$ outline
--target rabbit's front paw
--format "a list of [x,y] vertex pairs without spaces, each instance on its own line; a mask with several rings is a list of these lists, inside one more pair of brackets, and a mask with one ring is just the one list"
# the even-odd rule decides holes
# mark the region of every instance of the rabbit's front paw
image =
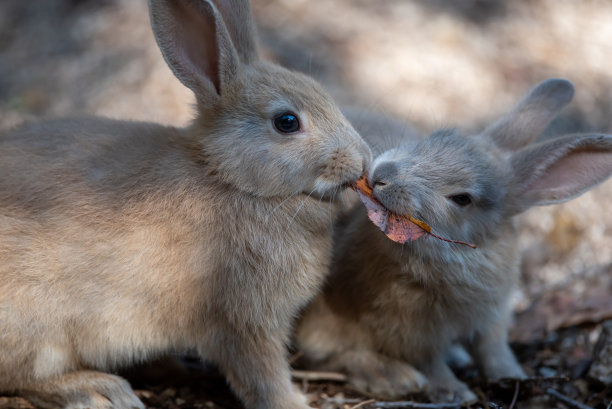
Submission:
[[526,377],[525,373],[509,347],[505,342],[499,342],[492,345],[488,345],[486,349],[479,350],[480,354],[480,364],[484,371],[485,376],[492,381],[498,380],[504,378],[522,379]]
[[312,409],[312,407],[308,405],[308,400],[306,396],[300,391],[295,386],[293,389],[293,393],[291,393],[273,400],[261,402],[254,406],[248,405],[244,405],[248,408],[253,407],[259,409],[279,408],[288,409]]
[[499,380],[505,378],[518,379],[522,379],[526,378],[526,374],[515,359],[505,362],[497,362],[496,365],[491,365],[485,369],[486,376],[489,380],[494,381]]
[[428,389],[427,394],[428,398],[433,402],[439,403],[443,403],[450,402],[448,403],[468,404],[476,402],[478,399],[476,395],[463,383],[458,383],[451,385],[435,385]]
[[22,395],[38,407],[46,409],[64,408],[69,409],[145,409],[144,405],[134,393],[128,382],[120,377],[100,372],[90,371],[81,371],[66,374],[52,380],[32,385],[23,391]]
[[428,376],[429,384],[426,391],[427,396],[434,402],[443,402],[467,404],[477,401],[477,397],[469,388],[466,384],[459,380],[445,362],[443,355],[437,357],[424,367],[424,373]]
[[349,383],[357,390],[372,396],[389,399],[394,399],[403,397],[409,394],[423,391],[427,383],[426,377],[410,365],[397,360],[384,360],[383,362],[379,362],[374,366],[364,366],[358,370],[353,369],[349,376]]
[[285,407],[289,407],[292,409],[312,409],[308,404],[308,398],[294,383],[293,388],[293,393],[290,398],[291,404],[290,406],[283,406]]

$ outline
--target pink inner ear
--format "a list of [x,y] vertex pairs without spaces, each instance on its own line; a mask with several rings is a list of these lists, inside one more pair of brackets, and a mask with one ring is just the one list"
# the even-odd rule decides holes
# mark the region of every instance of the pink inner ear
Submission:
[[219,70],[219,49],[217,41],[215,17],[211,9],[207,5],[202,4],[199,11],[194,10],[189,6],[189,2],[176,2],[176,21],[181,22],[175,26],[175,45],[180,64],[188,75],[207,81],[211,81],[218,94],[221,88]]
[[535,199],[533,205],[563,202],[572,198],[584,192],[608,178],[612,172],[612,153],[587,150],[577,150],[556,161],[544,171],[528,189],[524,195]]

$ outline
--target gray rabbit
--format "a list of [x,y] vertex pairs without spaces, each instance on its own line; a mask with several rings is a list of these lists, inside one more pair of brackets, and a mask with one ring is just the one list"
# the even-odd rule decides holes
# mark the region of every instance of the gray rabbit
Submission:
[[376,157],[370,169],[368,181],[375,199],[395,214],[409,215],[430,225],[433,233],[443,237],[475,244],[477,249],[426,237],[401,245],[390,240],[369,220],[363,207],[358,205],[339,223],[330,277],[322,293],[306,310],[296,332],[297,344],[313,367],[346,372],[353,387],[377,396],[395,399],[411,392],[426,391],[434,401],[472,401],[476,397],[451,371],[445,360],[452,344],[458,341],[469,341],[475,361],[489,379],[525,376],[507,343],[510,310],[509,299],[519,274],[518,242],[513,217],[533,206],[565,202],[607,179],[612,172],[612,136],[601,134],[566,135],[535,142],[551,120],[573,97],[573,86],[567,80],[551,79],[538,85],[506,116],[477,135],[464,136],[454,130],[440,130],[425,138],[415,138],[413,132],[397,124],[378,134],[369,117],[352,113],[355,126],[371,144]]
[[309,77],[288,71],[259,57],[249,0],[150,0],[151,22],[159,46],[174,75],[196,94],[198,112],[192,124],[183,129],[99,118],[59,120],[27,124],[0,136],[0,391],[18,393],[43,408],[139,408],[144,407],[125,380],[104,372],[170,351],[196,350],[204,360],[215,362],[247,409],[307,409],[303,397],[293,390],[284,351],[293,317],[317,292],[330,263],[333,199],[348,183],[360,177],[371,158],[370,150],[325,92]]

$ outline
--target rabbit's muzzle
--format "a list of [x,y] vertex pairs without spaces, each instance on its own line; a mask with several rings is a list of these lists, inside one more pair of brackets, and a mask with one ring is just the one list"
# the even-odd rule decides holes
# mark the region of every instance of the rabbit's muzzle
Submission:
[[359,179],[366,171],[369,165],[371,156],[369,148],[364,144],[356,147],[352,146],[348,146],[338,147],[331,152],[328,160],[321,170],[320,175],[315,182],[314,189],[317,194],[322,197],[332,197]]

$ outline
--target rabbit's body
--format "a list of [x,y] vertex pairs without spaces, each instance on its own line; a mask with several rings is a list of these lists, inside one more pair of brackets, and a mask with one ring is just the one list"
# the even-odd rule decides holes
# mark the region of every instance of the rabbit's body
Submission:
[[[250,338],[279,336],[278,354],[282,354],[282,342],[295,311],[315,292],[329,261],[331,204],[298,194],[278,207],[282,198],[260,198],[223,184],[206,168],[184,132],[147,124],[122,124],[96,119],[51,124],[46,140],[31,140],[46,124],[29,125],[0,143],[2,175],[14,175],[0,180],[1,227],[0,320],[12,329],[0,339],[0,350],[13,352],[4,356],[0,368],[0,390],[22,388],[33,380],[85,368],[111,369],[164,351],[197,348],[204,358],[217,359],[218,343],[239,342],[239,333]],[[62,137],[61,129],[70,129],[70,138]],[[238,329],[234,339],[224,339]],[[230,351],[230,356],[239,357],[239,351]],[[125,127],[117,137],[117,126]]]
[[[481,332],[506,316],[505,305],[499,305],[513,288],[516,270],[513,265],[504,265],[508,254],[516,253],[513,244],[504,243],[492,252],[488,252],[486,259],[465,254],[447,262],[440,262],[436,255],[427,255],[418,250],[397,246],[386,249],[362,242],[350,245],[350,253],[333,264],[334,273],[329,279],[325,294],[328,308],[344,320],[369,329],[364,336],[372,338],[367,343],[388,356],[424,365],[447,349],[449,340],[469,339],[475,332]],[[359,214],[343,233],[349,237],[359,230],[359,234],[379,234],[360,208]],[[383,262],[380,258],[381,254],[387,256]],[[432,270],[439,277],[431,277]],[[483,251],[489,250],[484,246]]]
[[[495,222],[487,236],[478,241],[478,249],[445,244],[430,236],[402,246],[391,241],[371,222],[361,206],[357,206],[341,221],[335,234],[335,256],[323,295],[318,297],[308,309],[298,328],[298,340],[310,361],[326,369],[346,371],[357,388],[381,397],[397,398],[407,393],[421,390],[428,383],[429,393],[433,400],[470,400],[474,397],[467,387],[454,378],[444,362],[452,342],[471,340],[482,334],[501,329],[501,339],[493,355],[485,354],[480,362],[491,377],[522,376],[522,371],[505,343],[505,331],[509,316],[509,297],[520,272],[517,241],[508,238],[516,235],[512,219]],[[447,134],[444,139],[454,138],[469,151],[474,148],[463,136]],[[424,374],[405,368],[408,363]],[[455,171],[439,177],[459,176]],[[452,164],[436,162],[446,168]]]
[[306,310],[296,332],[297,343],[313,367],[346,372],[354,387],[377,396],[399,398],[408,393],[425,390],[433,400],[472,401],[476,396],[453,375],[445,361],[453,342],[466,341],[486,378],[523,377],[524,373],[507,344],[507,331],[510,314],[510,297],[519,274],[519,255],[513,216],[533,205],[555,203],[570,199],[606,179],[612,172],[612,137],[607,135],[570,135],[539,143],[531,143],[544,129],[554,114],[572,98],[574,88],[565,80],[551,80],[538,86],[506,117],[479,135],[464,136],[455,131],[439,131],[424,139],[412,138],[401,140],[377,156],[372,164],[368,180],[375,198],[393,213],[412,216],[427,223],[440,236],[476,244],[476,249],[425,237],[403,244],[393,242],[371,222],[362,207],[358,206],[338,223],[331,272],[323,292]]
[[[182,132],[148,124],[126,124],[96,119],[51,124],[46,140],[34,139],[47,124],[30,125],[0,141],[1,173],[12,177],[0,179],[1,235],[5,244],[1,250],[0,322],[13,322],[20,331],[0,338],[1,350],[14,352],[2,358],[15,360],[15,365],[1,366],[12,370],[0,378],[2,388],[23,386],[33,373],[46,376],[83,367],[112,368],[163,351],[198,346],[204,353],[233,318],[237,325],[284,333],[297,309],[314,294],[328,265],[331,204],[297,194],[275,210],[283,198],[258,198],[219,182]],[[36,333],[45,334],[35,346],[22,342],[34,338]],[[70,130],[69,137],[62,137],[61,129]],[[287,236],[282,242],[268,238]],[[25,374],[18,377],[14,369]]]
[[[151,0],[152,22],[161,50],[179,78],[197,94],[198,114],[193,123],[184,129],[98,118],[53,121],[24,125],[0,137],[0,391],[18,392],[41,407],[100,408],[143,407],[124,379],[100,372],[171,351],[193,350],[218,366],[248,409],[307,408],[301,397],[293,391],[284,351],[292,319],[319,288],[330,261],[332,220],[335,208],[332,199],[347,184],[360,176],[369,159],[369,150],[324,91],[312,80],[256,58],[248,1],[236,0],[202,1]],[[199,34],[202,41],[193,41],[192,35]]]

